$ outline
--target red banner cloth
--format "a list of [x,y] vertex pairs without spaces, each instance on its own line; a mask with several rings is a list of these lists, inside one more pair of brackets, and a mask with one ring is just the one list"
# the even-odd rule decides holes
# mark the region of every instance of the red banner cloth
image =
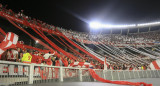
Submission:
[[152,64],[154,65],[155,69],[160,69],[160,68],[155,60],[154,62],[153,60]]
[[113,81],[104,79],[98,76],[93,69],[89,69],[89,71],[92,77],[98,81],[104,82],[105,83],[109,83],[123,85],[128,85],[141,86],[141,85],[146,86],[152,86],[152,84],[147,84],[143,82],[135,82],[121,81]]

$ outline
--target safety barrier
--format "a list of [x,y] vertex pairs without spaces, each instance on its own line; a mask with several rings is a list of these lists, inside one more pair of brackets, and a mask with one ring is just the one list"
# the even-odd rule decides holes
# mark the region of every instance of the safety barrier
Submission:
[[[95,81],[90,74],[88,69],[86,68],[82,68],[64,67],[50,66],[46,65],[32,64],[28,64],[15,62],[1,61],[0,62],[0,85],[16,85],[35,84],[52,82],[74,82],[82,81],[86,82]],[[160,78],[160,70],[131,70],[133,71],[127,70],[110,70],[94,69],[95,72],[101,77],[108,80],[125,80],[143,78]]]

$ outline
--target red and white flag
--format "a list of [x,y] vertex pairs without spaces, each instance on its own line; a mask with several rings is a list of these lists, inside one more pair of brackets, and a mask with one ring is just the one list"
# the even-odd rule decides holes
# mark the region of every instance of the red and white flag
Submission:
[[151,71],[152,70],[160,70],[160,60],[159,59],[154,61],[150,64]]
[[84,67],[88,68],[89,67],[93,67],[93,64],[86,62],[76,62],[72,63],[68,66],[71,67]]
[[16,45],[18,40],[18,35],[15,34],[11,32],[8,32],[5,38],[0,44],[0,58],[1,60],[1,56],[3,53],[4,52],[8,49],[11,48],[15,48]]

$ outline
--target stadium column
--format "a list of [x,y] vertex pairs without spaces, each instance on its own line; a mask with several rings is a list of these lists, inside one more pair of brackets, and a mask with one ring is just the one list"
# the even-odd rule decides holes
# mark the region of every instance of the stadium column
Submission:
[[121,33],[120,33],[122,36],[122,30],[121,28]]
[[103,70],[103,78],[106,79],[106,74],[105,76],[106,70]]
[[100,36],[102,33],[102,29],[100,29]]
[[150,28],[151,28],[150,26],[148,32],[150,32]]
[[59,76],[60,74],[59,78],[60,82],[63,82],[63,68],[61,66],[59,72],[60,73]]
[[28,84],[33,84],[33,77],[34,65],[32,64],[30,64],[29,69],[29,78],[28,76],[29,79]]
[[79,72],[79,80],[82,82],[83,81],[82,76],[82,69],[80,67]]
[[138,29],[138,34],[139,32],[139,27]]
[[127,34],[128,36],[129,33],[129,28]]
[[112,34],[112,30],[111,28],[110,34]]

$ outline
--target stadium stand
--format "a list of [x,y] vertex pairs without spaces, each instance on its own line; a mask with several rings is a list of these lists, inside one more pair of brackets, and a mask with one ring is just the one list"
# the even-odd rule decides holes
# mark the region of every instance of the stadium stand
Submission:
[[[66,67],[88,68],[92,68],[97,69],[103,72],[101,69],[114,70],[118,74],[118,72],[124,70],[128,71],[135,70],[143,70],[160,69],[160,64],[159,60],[160,54],[160,50],[159,45],[160,37],[159,35],[160,31],[153,32],[139,33],[130,34],[126,35],[120,34],[97,34],[83,33],[65,29],[51,25],[47,24],[44,22],[30,17],[23,14],[23,11],[16,13],[9,9],[4,8],[2,4],[0,4],[0,16],[5,19],[18,29],[22,31],[35,41],[36,41],[40,44],[46,48],[42,49],[35,47],[27,45],[22,41],[18,41],[18,37],[15,33],[10,32],[6,34],[1,27],[0,32],[1,44],[0,48],[1,60],[0,62],[7,64],[8,63],[4,61],[9,61],[13,64],[15,62],[24,66],[28,66],[32,63],[35,64],[34,73],[37,69],[40,75],[38,76],[35,74],[34,80],[28,81],[31,83],[35,80],[36,84],[40,79],[44,80],[48,79],[52,81],[54,75],[55,82],[60,76],[60,80],[63,81],[62,71],[61,66],[65,66],[63,72],[69,72],[69,76],[63,76],[68,79],[69,77],[74,76],[71,78],[75,79],[75,77],[80,76],[78,72],[79,71],[85,74],[86,73],[90,74],[89,78],[91,76],[98,81],[109,83],[125,85],[139,85],[143,84],[145,86],[152,86],[151,84],[147,84],[143,82],[139,82],[135,83],[126,81],[112,81],[104,79],[100,77],[100,72],[97,76],[96,71],[89,69],[85,69],[82,71],[78,69],[70,69]],[[38,38],[27,32],[27,29],[30,29],[40,36],[42,38]],[[2,67],[8,71],[1,71],[4,73],[9,71],[9,67],[7,68],[3,65]],[[30,75],[25,75],[24,82],[26,78],[30,78]],[[65,50],[58,45],[64,46],[68,50]],[[72,75],[69,70],[73,70],[72,71],[76,75]],[[51,41],[54,40],[59,43],[59,45]],[[20,67],[15,67],[14,71],[19,72],[15,70]],[[52,75],[49,75],[49,71],[52,71]],[[53,73],[53,66],[54,67],[55,76]],[[93,45],[94,48],[89,46],[87,45]],[[157,76],[160,73],[156,71]],[[28,63],[25,65],[20,63]],[[29,70],[31,74],[34,72]],[[135,74],[133,77],[136,78]],[[13,38],[16,39],[17,40],[13,40]],[[47,46],[46,42],[49,44]],[[47,65],[45,69],[45,65]],[[113,80],[113,76],[112,78],[111,80]],[[22,82],[21,80],[18,81]],[[29,67],[32,68],[32,66]]]

